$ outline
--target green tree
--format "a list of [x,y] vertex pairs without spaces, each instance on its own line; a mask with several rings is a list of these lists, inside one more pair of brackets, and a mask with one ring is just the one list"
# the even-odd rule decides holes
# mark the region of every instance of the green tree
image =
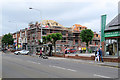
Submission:
[[90,29],[85,29],[87,30],[82,30],[80,34],[80,37],[83,43],[84,41],[86,44],[87,52],[88,50],[89,43],[88,45],[89,41],[91,41],[93,39],[94,35],[93,31]]
[[55,53],[56,55],[56,42],[57,40],[61,40],[62,38],[62,34],[60,33],[54,33],[50,34],[46,36],[43,37],[43,41],[44,43],[51,42],[54,47]]
[[6,34],[3,36],[1,41],[4,46],[8,46],[9,49],[9,45],[13,45],[14,40],[11,34],[9,33],[10,34]]
[[43,44],[46,44],[47,42],[47,37],[45,36],[42,37],[43,40]]
[[57,40],[61,40],[62,38],[62,34],[60,33],[52,33],[51,35],[52,41],[53,47],[54,45],[55,55],[56,53],[56,42]]

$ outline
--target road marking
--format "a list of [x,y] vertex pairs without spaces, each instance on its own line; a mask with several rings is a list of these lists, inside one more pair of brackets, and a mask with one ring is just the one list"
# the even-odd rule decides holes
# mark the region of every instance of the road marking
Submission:
[[78,72],[75,70],[71,69],[67,69],[67,70],[75,72]]
[[49,65],[49,67],[53,67],[61,69],[65,69],[64,70],[66,69],[58,66],[53,66]]
[[42,64],[40,63],[39,63],[31,61],[26,61],[28,62],[38,64]]
[[94,76],[96,76],[104,78],[112,78],[110,77],[109,77],[101,75],[94,74]]
[[37,63],[40,64],[42,63]]
[[72,69],[68,69],[61,67],[57,66],[53,66],[49,65],[49,67],[52,67],[61,69],[70,71],[77,72],[77,71]]

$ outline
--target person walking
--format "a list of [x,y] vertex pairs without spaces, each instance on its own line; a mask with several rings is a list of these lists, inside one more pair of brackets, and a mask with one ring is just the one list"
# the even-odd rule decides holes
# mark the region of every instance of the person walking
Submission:
[[97,47],[97,51],[95,53],[95,63],[98,58],[98,63],[99,61],[99,51]]
[[103,59],[102,55],[102,51],[100,47],[99,52],[99,58],[101,58],[101,61],[104,62]]
[[39,57],[43,56],[42,55],[42,49],[40,49],[40,56]]
[[67,46],[65,49],[65,54],[67,54]]

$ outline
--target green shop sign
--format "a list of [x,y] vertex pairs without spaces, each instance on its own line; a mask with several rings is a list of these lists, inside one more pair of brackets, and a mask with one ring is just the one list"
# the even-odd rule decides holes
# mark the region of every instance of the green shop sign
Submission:
[[120,36],[120,31],[115,31],[111,32],[105,32],[105,37],[113,37]]

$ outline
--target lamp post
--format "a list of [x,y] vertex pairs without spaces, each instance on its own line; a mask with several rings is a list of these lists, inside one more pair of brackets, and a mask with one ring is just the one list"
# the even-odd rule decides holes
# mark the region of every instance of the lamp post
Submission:
[[[43,42],[42,37],[42,15],[41,18],[41,44]],[[38,9],[36,9],[31,7],[28,9],[32,9],[40,12],[40,13],[42,12]],[[37,33],[37,29],[36,27],[36,31]]]

